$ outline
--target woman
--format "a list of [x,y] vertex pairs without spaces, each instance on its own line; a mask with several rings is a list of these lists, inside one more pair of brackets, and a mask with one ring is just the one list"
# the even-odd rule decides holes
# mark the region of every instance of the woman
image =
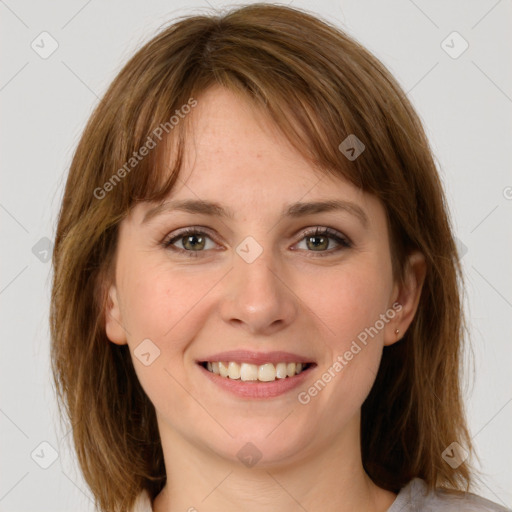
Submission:
[[254,4],[217,17],[197,16],[181,19],[144,46],[120,72],[88,123],[71,165],[57,228],[51,315],[53,369],[60,399],[73,426],[73,436],[81,469],[101,511],[261,510],[353,511],[472,510],[506,510],[471,493],[470,443],[459,386],[459,359],[464,326],[460,296],[460,271],[442,188],[422,125],[400,87],[379,61],[343,32],[302,11],[280,6]]

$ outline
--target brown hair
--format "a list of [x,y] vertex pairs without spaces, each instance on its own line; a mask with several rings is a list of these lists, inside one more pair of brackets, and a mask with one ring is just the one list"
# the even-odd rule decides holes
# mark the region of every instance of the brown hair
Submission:
[[[101,510],[114,512],[129,509],[143,488],[154,498],[164,486],[166,477],[154,408],[137,380],[128,347],[111,344],[104,333],[108,283],[112,281],[118,224],[138,201],[161,201],[170,193],[179,173],[187,117],[170,130],[169,119],[181,107],[216,83],[228,88],[262,108],[302,155],[329,174],[344,177],[381,200],[387,213],[395,277],[402,280],[407,254],[416,249],[425,255],[427,271],[416,316],[402,341],[385,348],[377,379],[362,408],[361,435],[363,466],[377,486],[396,492],[414,477],[424,478],[428,485],[469,490],[471,471],[466,462],[453,470],[442,458],[442,451],[455,440],[471,451],[471,443],[466,426],[460,387],[460,358],[464,329],[461,301],[461,274],[440,179],[421,122],[401,88],[379,61],[343,31],[303,11],[281,6],[254,4],[222,14],[184,17],[161,32],[135,54],[115,79],[89,121],[72,160],[58,221],[53,258],[54,274],[50,313],[52,367],[59,400],[70,420],[79,464]],[[133,166],[125,166],[163,123],[167,123],[171,152],[165,139]],[[358,158],[350,162],[337,147],[350,134],[355,134],[367,147]],[[165,162],[171,153],[174,165]]]

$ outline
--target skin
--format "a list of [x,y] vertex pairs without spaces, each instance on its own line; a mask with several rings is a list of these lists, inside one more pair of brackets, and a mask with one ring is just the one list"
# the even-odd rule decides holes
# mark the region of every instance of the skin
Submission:
[[[162,213],[143,224],[144,214],[154,205],[140,202],[120,225],[115,274],[110,290],[105,333],[114,344],[129,344],[137,377],[156,409],[167,474],[167,485],[152,504],[154,512],[195,510],[224,511],[296,511],[299,505],[309,512],[386,511],[397,496],[376,486],[363,470],[360,449],[360,409],[374,382],[384,346],[400,340],[415,315],[425,274],[424,258],[418,252],[410,255],[403,285],[393,280],[388,230],[384,207],[377,198],[359,190],[343,178],[328,177],[318,171],[295,150],[262,113],[231,92],[216,86],[202,95],[191,115],[185,160],[178,183],[168,199],[200,199],[214,201],[234,211],[234,220],[179,211]],[[257,351],[287,351],[307,356],[317,364],[300,388],[274,398],[257,400],[235,397],[211,383],[194,361],[199,357],[234,348]],[[363,330],[371,326],[398,301],[402,307],[352,360],[307,404],[298,403],[297,393],[310,387]],[[297,201],[307,202],[328,199],[351,201],[363,209],[368,218],[367,227],[349,211],[315,213],[302,218],[279,218],[284,206]],[[189,225],[207,228],[206,245],[195,251],[199,257],[189,257],[162,246],[162,241]],[[317,250],[303,233],[328,226],[351,240],[352,247],[344,247],[331,238],[328,244]],[[236,253],[236,247],[248,236],[252,236],[264,250],[250,265]],[[148,367],[132,354],[143,339],[150,339],[161,353]],[[236,455],[248,441],[257,447],[262,456],[256,465],[247,468]],[[185,237],[174,241],[175,248],[193,252]]]

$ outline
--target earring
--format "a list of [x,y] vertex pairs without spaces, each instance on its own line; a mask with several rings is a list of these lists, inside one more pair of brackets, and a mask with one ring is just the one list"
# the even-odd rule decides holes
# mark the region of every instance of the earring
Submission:
[[400,332],[400,330],[398,329],[397,330],[396,328],[395,333],[397,336]]

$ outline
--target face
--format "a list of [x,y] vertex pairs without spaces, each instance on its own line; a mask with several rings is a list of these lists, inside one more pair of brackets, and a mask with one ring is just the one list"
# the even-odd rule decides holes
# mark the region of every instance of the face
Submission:
[[[138,379],[156,409],[161,438],[236,462],[244,445],[250,441],[262,455],[261,463],[270,465],[320,452],[336,443],[353,443],[358,430],[360,408],[374,381],[384,346],[400,338],[412,318],[418,297],[414,283],[406,290],[393,281],[388,229],[383,204],[341,178],[330,178],[314,169],[262,115],[228,91],[216,87],[203,94],[192,114],[185,159],[178,183],[161,208],[149,203],[138,204],[120,226],[114,283],[109,290],[111,303],[107,315],[107,335],[113,343],[129,345]],[[173,209],[171,204],[186,201],[215,203],[218,207],[193,207]],[[312,207],[311,203],[337,202],[337,208]]]

